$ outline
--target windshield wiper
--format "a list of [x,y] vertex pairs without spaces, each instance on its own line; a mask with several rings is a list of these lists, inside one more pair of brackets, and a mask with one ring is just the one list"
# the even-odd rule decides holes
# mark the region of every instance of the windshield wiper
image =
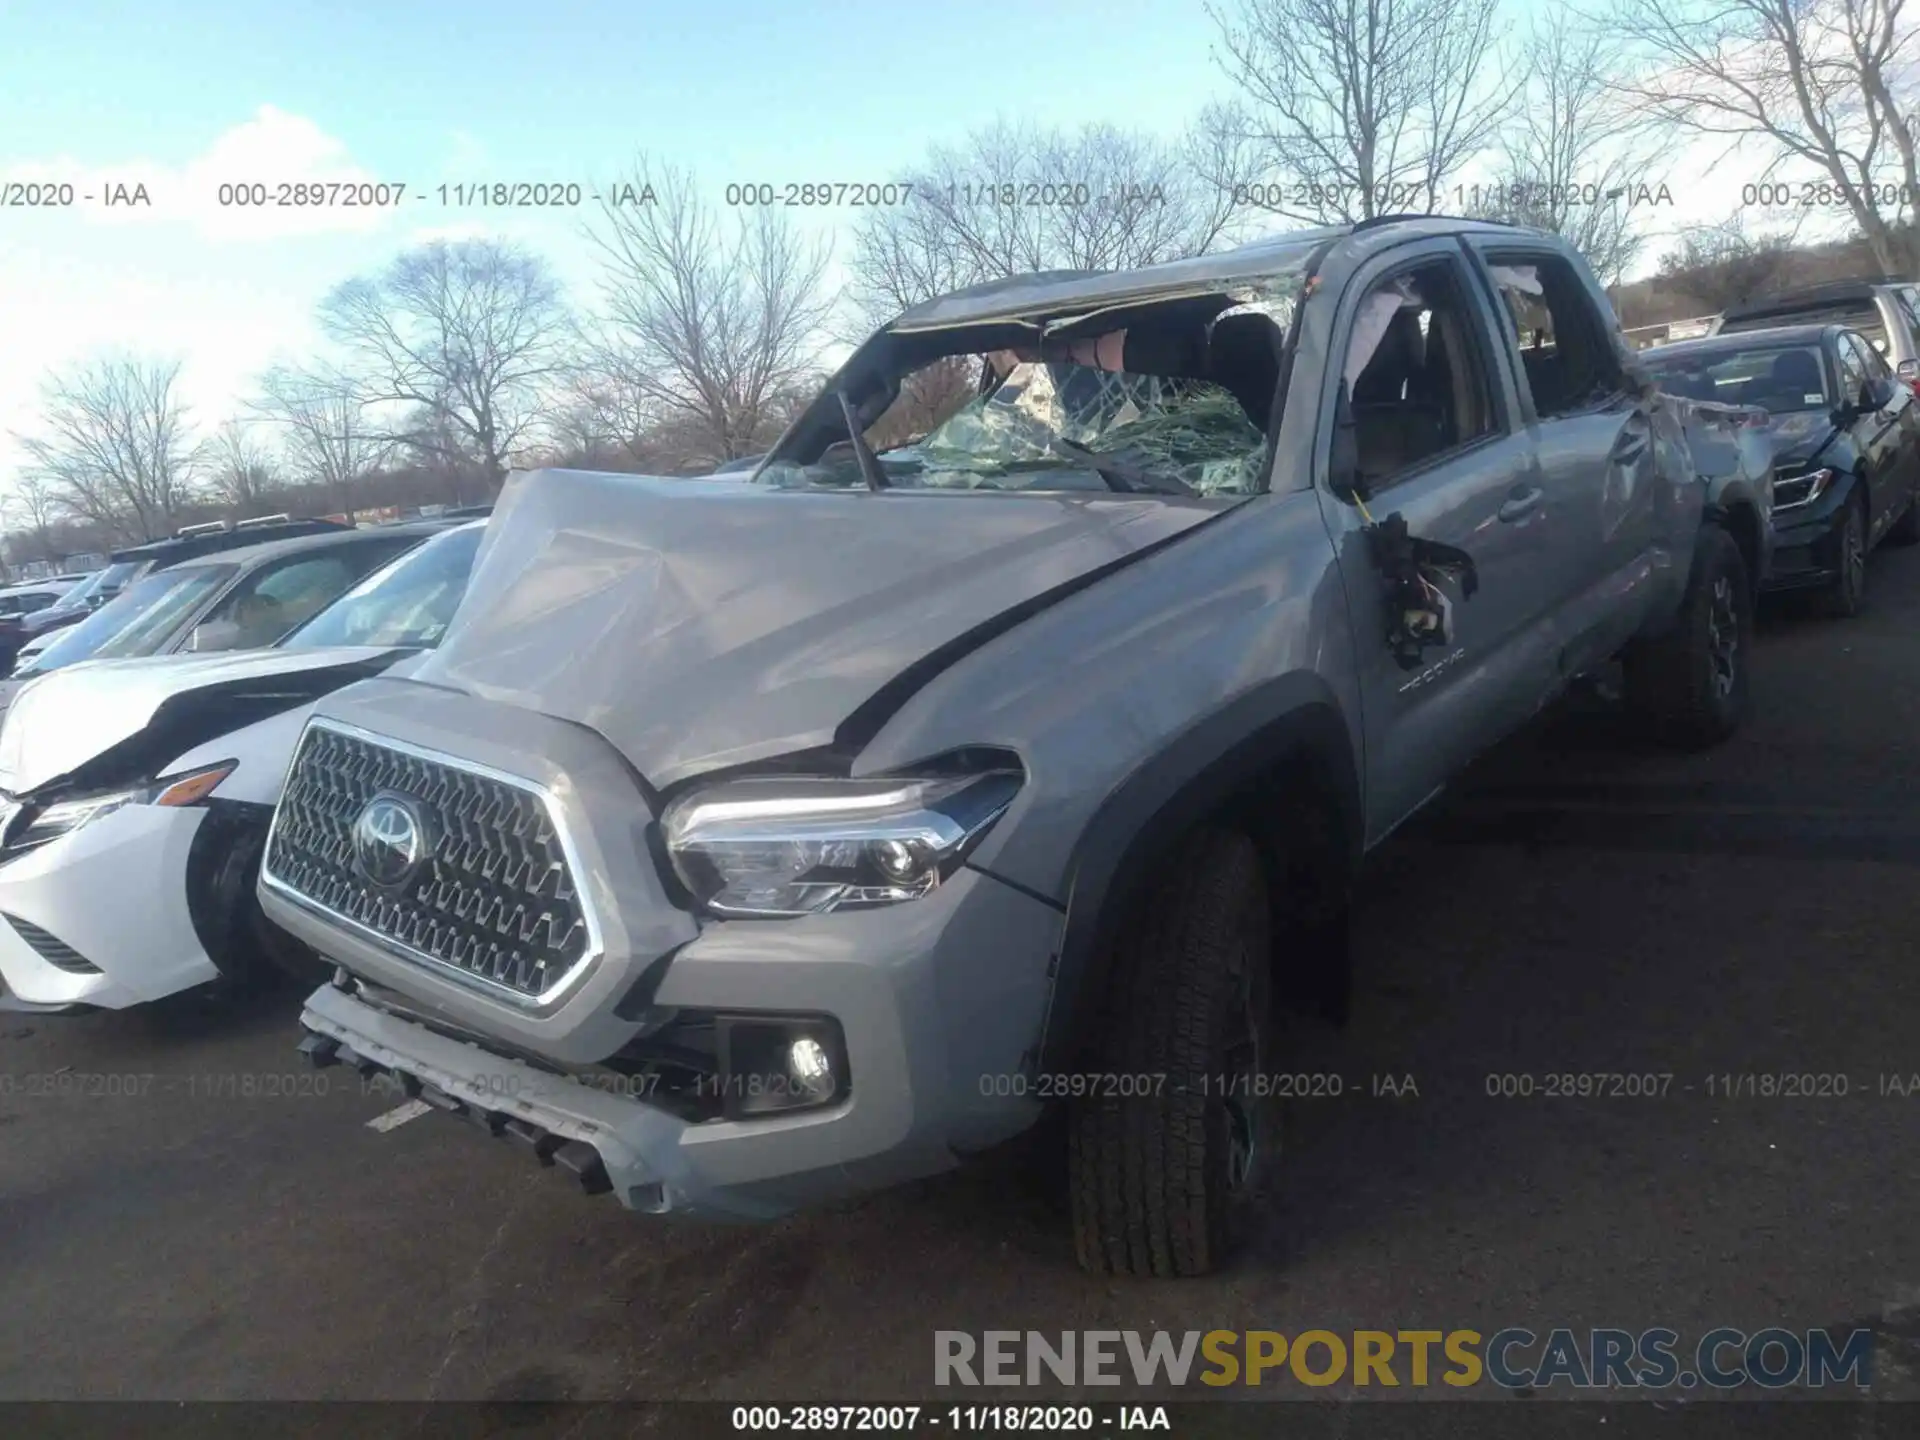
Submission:
[[1091,469],[1113,490],[1125,493],[1146,493],[1193,495],[1198,492],[1177,477],[1161,477],[1118,464],[1070,441],[1052,436],[1048,442],[1049,446]]
[[837,392],[838,398],[858,467],[870,491],[876,492],[889,487],[889,483],[876,456],[866,442],[855,412],[846,392],[842,390]]

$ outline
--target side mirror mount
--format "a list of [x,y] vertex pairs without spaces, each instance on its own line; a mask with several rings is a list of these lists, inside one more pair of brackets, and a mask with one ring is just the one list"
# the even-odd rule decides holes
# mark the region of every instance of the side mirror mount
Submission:
[[1336,397],[1329,467],[1329,487],[1333,494],[1348,505],[1363,502],[1368,498],[1368,486],[1361,472],[1357,432],[1348,383],[1343,377],[1339,385]]

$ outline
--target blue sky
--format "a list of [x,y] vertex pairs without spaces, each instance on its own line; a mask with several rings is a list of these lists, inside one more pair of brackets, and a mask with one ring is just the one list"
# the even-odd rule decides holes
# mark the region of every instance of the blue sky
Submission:
[[[695,171],[714,198],[729,180],[883,181],[940,143],[1001,118],[1067,126],[1095,120],[1173,136],[1224,90],[1209,53],[1216,32],[1200,0],[1043,0],[993,6],[923,6],[908,0],[718,0],[689,4],[592,0],[444,0],[422,3],[0,0],[0,179],[147,182],[152,212],[0,210],[0,486],[19,457],[8,432],[32,426],[42,375],[106,348],[185,358],[185,392],[202,422],[221,420],[265,364],[310,348],[313,305],[335,282],[376,268],[409,242],[438,233],[502,232],[542,248],[577,289],[589,275],[578,230],[587,213],[447,210],[425,196],[442,181],[604,181],[642,149]],[[397,213],[236,212],[213,205],[218,180],[403,180],[415,198]]]

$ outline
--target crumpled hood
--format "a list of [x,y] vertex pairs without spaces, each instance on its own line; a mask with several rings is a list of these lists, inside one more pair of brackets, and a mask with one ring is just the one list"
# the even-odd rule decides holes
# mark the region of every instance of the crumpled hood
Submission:
[[[382,647],[331,647],[306,649],[272,649],[197,656],[183,655],[79,663],[18,684],[0,727],[0,792],[22,795],[65,775],[146,730],[163,707],[203,691],[232,697],[229,729],[255,721],[277,704],[290,705],[315,696],[314,676],[338,670],[341,685],[363,673],[375,673],[404,652]],[[207,722],[217,726],[223,717],[215,714]]]
[[460,610],[442,642],[411,678],[583,724],[600,733],[658,786],[701,771],[829,744],[844,721],[917,662],[939,665],[1007,612],[1023,613],[1231,507],[1233,502],[1101,493],[1037,495],[945,490],[796,491],[726,479],[677,480],[553,470],[515,475],[496,506]]

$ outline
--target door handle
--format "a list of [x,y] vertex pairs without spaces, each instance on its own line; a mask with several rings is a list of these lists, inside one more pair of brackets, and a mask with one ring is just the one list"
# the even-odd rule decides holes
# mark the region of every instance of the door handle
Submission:
[[1513,523],[1525,517],[1538,508],[1545,492],[1539,487],[1525,487],[1515,489],[1497,511],[1497,519],[1504,523]]

